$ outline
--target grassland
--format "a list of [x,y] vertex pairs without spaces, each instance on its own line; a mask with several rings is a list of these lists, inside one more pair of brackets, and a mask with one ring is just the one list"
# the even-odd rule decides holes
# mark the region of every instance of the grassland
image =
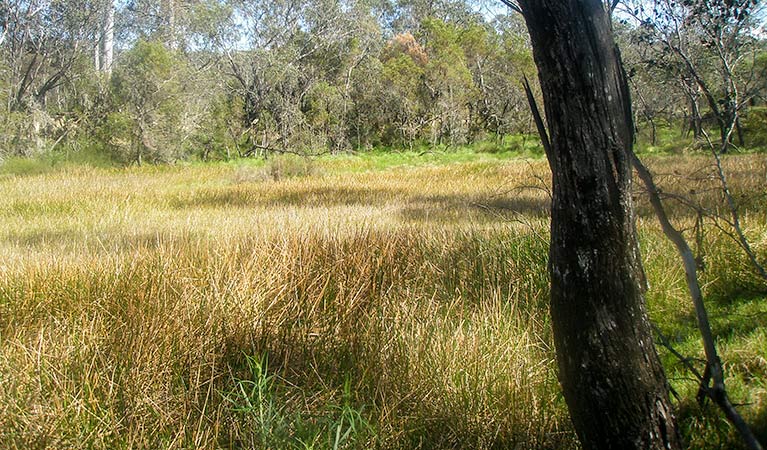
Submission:
[[[544,161],[464,153],[325,158],[308,165],[294,160],[118,169],[67,166],[54,170],[0,173],[0,448],[578,448],[557,383],[547,312],[548,171]],[[731,240],[710,224],[700,240],[706,270],[702,273],[733,396],[764,439],[767,427],[767,306],[765,288]],[[651,289],[647,296],[654,321],[683,353],[701,357],[681,268],[638,191],[639,230]],[[679,401],[683,430],[692,448],[737,446],[737,438],[714,410],[694,403],[695,385],[669,353],[660,349]],[[767,163],[762,155],[726,159],[748,234],[762,258],[767,257],[767,223],[764,190]],[[721,205],[705,158],[676,156],[649,160],[667,193],[685,193],[712,210]],[[692,227],[696,216],[675,202],[671,208],[679,224]]]

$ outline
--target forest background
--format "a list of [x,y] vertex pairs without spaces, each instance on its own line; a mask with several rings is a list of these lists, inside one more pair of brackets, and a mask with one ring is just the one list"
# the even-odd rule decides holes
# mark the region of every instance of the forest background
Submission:
[[[4,0],[0,10],[2,30],[0,53],[0,158],[43,156],[122,165],[190,160],[219,160],[277,153],[318,154],[363,151],[373,149],[433,149],[478,144],[481,150],[496,151],[524,148],[534,130],[521,79],[537,80],[524,21],[495,2],[439,1],[241,1],[231,0],[88,2]],[[638,2],[617,8],[615,28],[631,80],[637,126],[650,146],[671,147],[683,136],[700,131],[700,120],[715,125],[720,117],[738,111],[737,144],[758,148],[766,144],[764,100],[767,59],[760,7],[748,8],[741,17],[707,14],[669,2]],[[709,87],[702,91],[698,77]]]

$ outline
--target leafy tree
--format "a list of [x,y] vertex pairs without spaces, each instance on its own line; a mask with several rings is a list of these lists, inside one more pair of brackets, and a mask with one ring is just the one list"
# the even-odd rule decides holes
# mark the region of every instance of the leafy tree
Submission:
[[425,124],[425,87],[423,82],[428,61],[428,56],[423,48],[415,39],[412,34],[406,33],[394,37],[387,46],[382,55],[382,71],[385,88],[381,101],[386,115],[391,118],[391,124],[395,127],[387,132],[390,141],[396,134],[411,147],[420,135]]
[[477,95],[475,89],[471,72],[467,65],[467,58],[462,46],[464,37],[471,32],[471,28],[466,28],[433,19],[426,19],[422,25],[423,38],[426,43],[428,58],[424,71],[424,87],[426,88],[432,144],[441,143],[446,138],[451,145],[464,139],[468,133],[468,108]]
[[114,135],[111,140],[114,150],[121,159],[141,165],[144,161],[157,162],[173,161],[182,155],[182,147],[180,143],[185,137],[182,131],[184,71],[184,62],[160,43],[139,40],[131,50],[125,54],[115,69],[112,79],[112,87],[116,111],[109,115],[108,133]]
[[479,14],[473,10],[470,3],[462,0],[397,0],[393,6],[393,19],[391,25],[396,33],[409,33],[419,34],[427,20],[432,19],[447,23],[452,23],[460,26],[464,26],[476,22],[479,18]]
[[54,116],[59,113],[66,113],[58,107],[63,103],[62,89],[81,76],[90,76],[89,70],[80,71],[84,66],[82,62],[89,59],[100,5],[98,1],[77,2],[66,0],[53,1],[33,0],[5,0],[0,3],[0,72],[3,80],[2,87],[3,107],[1,120],[5,144],[2,149],[22,156],[43,150],[46,145],[46,137],[59,129]]
[[321,81],[312,86],[307,94],[305,102],[305,113],[309,127],[311,127],[312,133],[323,146],[335,151],[342,150],[348,147],[345,124],[343,91],[339,86],[335,86],[325,81]]
[[464,38],[462,44],[478,93],[471,107],[473,129],[472,136],[483,132],[493,134],[501,141],[506,133],[529,133],[530,115],[525,95],[520,82],[524,77],[533,77],[536,71],[533,61],[527,32],[523,19],[518,15],[498,17],[493,24],[493,28],[476,24],[470,28]]
[[242,117],[244,108],[240,97],[225,93],[221,93],[213,98],[208,105],[207,111],[200,119],[199,125],[194,131],[191,142],[191,153],[197,156],[204,161],[215,159],[222,159],[229,160],[235,156],[243,157],[243,147],[247,131],[243,126],[244,121]]
[[182,51],[192,51],[196,49],[213,47],[226,37],[228,30],[227,24],[231,20],[232,8],[225,0],[129,0],[126,5],[126,10],[123,16],[126,28],[133,34],[146,40],[153,40],[165,43],[169,48]]

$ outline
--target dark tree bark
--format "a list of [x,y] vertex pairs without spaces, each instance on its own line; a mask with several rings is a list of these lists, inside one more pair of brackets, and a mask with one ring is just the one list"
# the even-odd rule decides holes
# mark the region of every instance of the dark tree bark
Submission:
[[633,128],[629,94],[619,55],[613,40],[609,9],[601,0],[519,0],[519,4],[528,26],[544,99],[550,142],[547,154],[553,175],[553,193],[550,258],[551,292],[551,310],[560,379],[574,426],[584,447],[604,449],[647,449],[680,448],[680,441],[668,395],[668,385],[654,345],[643,296],[644,276],[637,244],[631,195]]

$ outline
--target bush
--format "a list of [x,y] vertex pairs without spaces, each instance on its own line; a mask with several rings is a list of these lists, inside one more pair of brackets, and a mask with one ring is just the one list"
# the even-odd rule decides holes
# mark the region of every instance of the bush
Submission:
[[117,112],[110,114],[107,121],[107,131],[112,140],[111,144],[118,156],[130,162],[170,162],[183,157],[183,143],[188,136],[184,131],[188,126],[183,123],[185,102],[184,76],[188,73],[182,59],[159,43],[140,41],[124,55],[121,64],[117,66],[112,78],[112,93]]
[[767,108],[763,107],[753,107],[745,111],[741,119],[741,126],[746,137],[744,137],[746,146],[750,148],[757,147],[767,147]]
[[52,126],[53,120],[45,111],[35,107],[27,111],[18,111],[6,112],[4,117],[0,117],[0,157],[24,156],[26,157],[39,155],[47,151],[49,142],[45,138],[46,131]]
[[316,168],[314,162],[308,157],[286,154],[273,157],[267,164],[265,169],[273,180],[277,181],[288,178],[309,176],[316,173]]

